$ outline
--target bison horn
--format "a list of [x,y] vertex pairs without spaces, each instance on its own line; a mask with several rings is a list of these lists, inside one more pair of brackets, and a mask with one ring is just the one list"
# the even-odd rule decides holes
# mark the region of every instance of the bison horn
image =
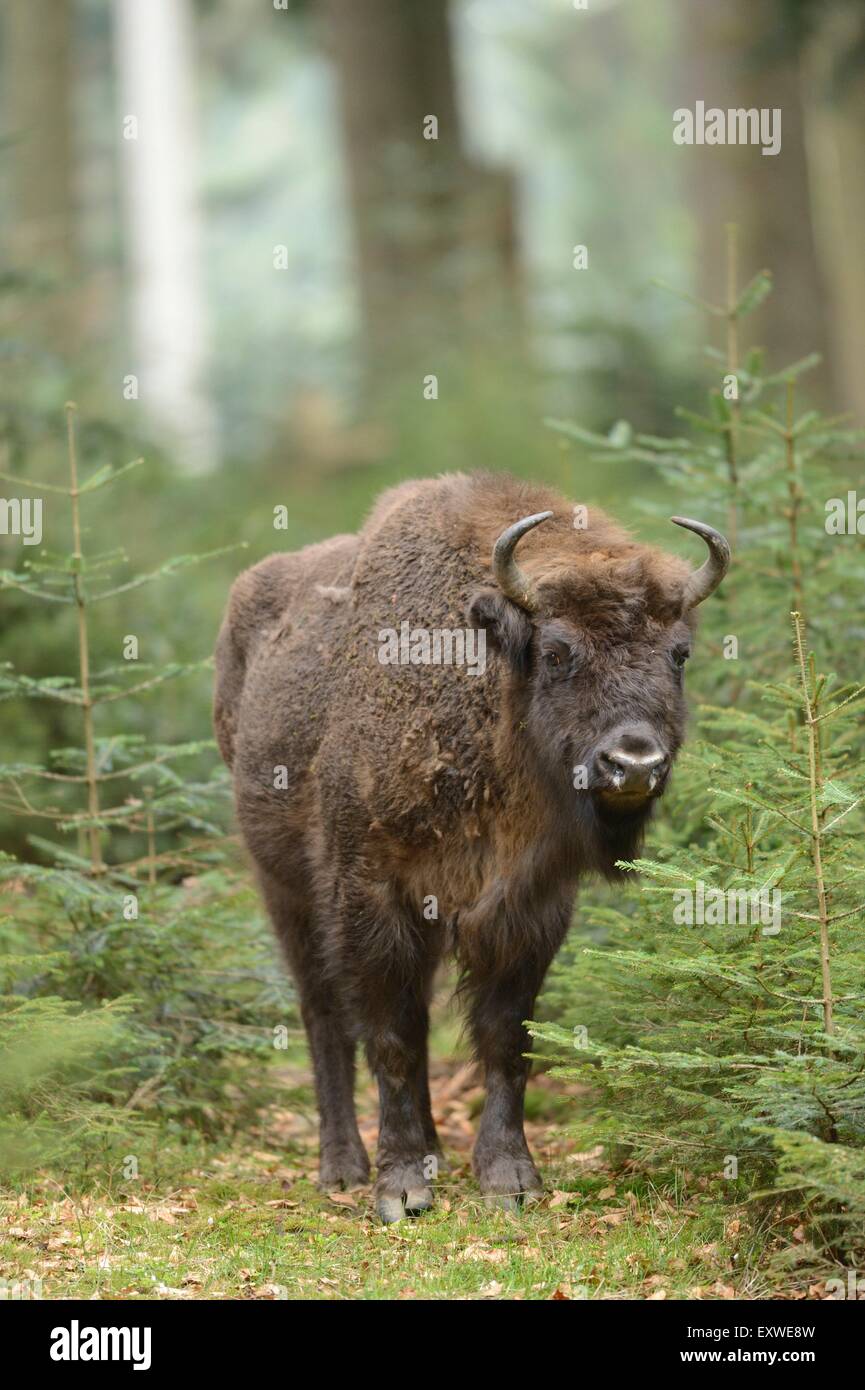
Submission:
[[504,595],[531,613],[537,606],[537,597],[534,584],[519,567],[514,557],[515,548],[522,537],[536,526],[553,516],[553,511],[545,511],[521,519],[506,529],[495,542],[492,554],[492,567],[495,579]]
[[672,522],[701,536],[708,547],[709,555],[701,567],[690,576],[685,586],[683,598],[683,612],[698,605],[716,589],[723,579],[729,566],[731,556],[730,547],[724,536],[709,525],[683,517],[673,516]]

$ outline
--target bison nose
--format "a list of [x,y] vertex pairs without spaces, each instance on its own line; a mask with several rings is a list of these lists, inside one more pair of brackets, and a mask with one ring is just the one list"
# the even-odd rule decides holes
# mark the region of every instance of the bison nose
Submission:
[[605,787],[609,791],[626,795],[650,795],[661,787],[669,766],[669,760],[655,738],[645,733],[625,731],[612,740],[609,745],[599,751],[598,758]]

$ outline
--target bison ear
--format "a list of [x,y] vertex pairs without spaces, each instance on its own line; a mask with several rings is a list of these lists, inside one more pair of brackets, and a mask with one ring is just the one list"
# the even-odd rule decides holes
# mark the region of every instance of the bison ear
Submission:
[[518,670],[526,670],[532,633],[532,623],[525,611],[506,597],[497,588],[484,588],[479,590],[470,598],[466,611],[466,617],[470,627],[485,630],[490,645],[510,662]]

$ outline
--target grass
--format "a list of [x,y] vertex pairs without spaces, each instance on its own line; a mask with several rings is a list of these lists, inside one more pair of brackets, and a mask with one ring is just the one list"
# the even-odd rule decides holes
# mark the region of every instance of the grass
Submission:
[[[261,1116],[255,1131],[204,1152],[170,1145],[139,1159],[141,1177],[76,1189],[51,1174],[41,1174],[24,1189],[0,1198],[0,1275],[11,1297],[20,1285],[44,1298],[161,1299],[702,1299],[804,1297],[809,1289],[775,1273],[767,1256],[790,1242],[789,1218],[732,1205],[721,1188],[681,1173],[658,1187],[643,1173],[612,1173],[598,1150],[580,1151],[561,1123],[572,1118],[576,1096],[560,1083],[539,1075],[530,1088],[527,1129],[549,1189],[546,1199],[518,1216],[486,1207],[470,1174],[470,1146],[483,1095],[457,1037],[455,1019],[447,1014],[433,1035],[432,1102],[450,1166],[438,1185],[437,1207],[420,1219],[383,1228],[374,1216],[368,1190],[327,1194],[317,1191],[315,1115],[305,1056],[288,1054],[283,1105]],[[368,1149],[375,1145],[374,1087],[364,1074],[359,1087],[361,1126]]]
[[748,1266],[745,1242],[729,1236],[730,1215],[711,1201],[678,1207],[660,1196],[618,1190],[615,1200],[600,1198],[602,1178],[579,1179],[521,1218],[486,1210],[461,1173],[448,1184],[437,1210],[418,1221],[385,1228],[370,1215],[365,1198],[339,1193],[339,1202],[318,1193],[310,1181],[275,1163],[254,1176],[250,1162],[234,1164],[226,1157],[223,1172],[195,1173],[192,1186],[172,1190],[75,1197],[38,1189],[6,1205],[0,1260],[6,1282],[41,1279],[45,1298],[370,1299],[731,1297],[746,1282],[752,1296],[767,1296],[767,1289]]

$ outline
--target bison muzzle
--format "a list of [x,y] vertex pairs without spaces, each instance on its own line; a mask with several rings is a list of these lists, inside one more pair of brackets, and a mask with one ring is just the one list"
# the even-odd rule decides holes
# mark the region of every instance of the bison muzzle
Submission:
[[[695,631],[695,609],[723,580],[730,552],[722,535],[697,521],[672,519],[702,537],[709,551],[699,569],[635,541],[601,512],[575,507],[553,491],[496,474],[471,474],[404,484],[382,495],[362,531],[270,557],[243,573],[234,584],[217,647],[215,726],[223,757],[233,771],[238,819],[270,915],[294,976],[312,1056],[320,1117],[320,1181],[327,1190],[368,1181],[369,1161],[358,1132],[353,1094],[356,1043],[362,1040],[381,1095],[375,1198],[385,1222],[428,1208],[439,1155],[427,1075],[428,1006],[434,970],[446,954],[456,959],[469,1030],[487,1090],[472,1163],[483,1193],[508,1206],[542,1191],[522,1128],[528,1032],[538,990],[571,920],[579,879],[592,871],[614,880],[635,852],[680,746],[685,724],[683,669]],[[448,659],[432,660],[422,636],[432,630],[482,634],[490,657],[482,675]],[[408,622],[414,640],[404,660],[381,660],[381,640]]]

